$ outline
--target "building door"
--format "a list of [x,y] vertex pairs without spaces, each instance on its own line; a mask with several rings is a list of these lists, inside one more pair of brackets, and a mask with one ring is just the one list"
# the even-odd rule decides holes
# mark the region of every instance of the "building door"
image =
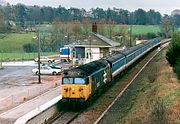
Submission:
[[93,57],[91,49],[87,49],[85,54],[86,62],[87,63],[91,62],[92,60],[93,62]]

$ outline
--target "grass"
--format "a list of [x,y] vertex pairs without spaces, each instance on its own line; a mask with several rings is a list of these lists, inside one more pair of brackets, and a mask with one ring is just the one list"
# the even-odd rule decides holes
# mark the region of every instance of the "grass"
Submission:
[[135,34],[143,34],[152,33],[156,33],[161,32],[160,27],[159,26],[155,26],[149,25],[148,26],[144,25],[133,25],[132,28],[132,33]]
[[163,102],[164,101],[166,105],[170,105],[175,104],[177,96],[178,97],[180,97],[180,87],[179,89],[175,89],[177,90],[171,92],[166,96],[163,98]]
[[0,52],[9,53],[19,52],[23,52],[23,46],[24,44],[32,42],[32,37],[36,35],[35,33],[12,33],[8,34],[4,37],[0,39]]
[[[161,32],[160,27],[157,25],[133,25],[132,28],[132,34],[143,34],[152,33],[156,33]],[[117,31],[121,29],[127,29],[125,30],[129,31],[130,27],[129,25],[126,26],[122,25],[119,25],[115,26],[114,30]]]
[[[33,59],[37,57],[37,53],[25,53],[23,49],[23,45],[29,43],[33,42],[33,41],[32,37],[37,35],[34,33],[10,33],[8,34],[1,34],[0,41],[0,60],[4,61],[15,60],[28,60]],[[46,53],[40,53],[43,55],[51,55],[56,53],[48,52]]]
[[[38,54],[39,53],[0,53],[0,62],[1,60],[4,61],[9,61],[16,60],[14,61],[21,60],[32,60],[36,58],[37,58]],[[50,56],[58,53],[50,52],[44,52],[46,53],[41,53],[41,56]]]

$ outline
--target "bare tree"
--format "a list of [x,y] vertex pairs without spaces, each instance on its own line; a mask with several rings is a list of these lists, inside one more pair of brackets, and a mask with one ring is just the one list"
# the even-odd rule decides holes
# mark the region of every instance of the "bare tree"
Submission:
[[164,15],[163,19],[162,20],[161,29],[165,36],[165,38],[166,38],[170,37],[172,32],[171,33],[172,29],[172,23],[170,17],[168,15]]

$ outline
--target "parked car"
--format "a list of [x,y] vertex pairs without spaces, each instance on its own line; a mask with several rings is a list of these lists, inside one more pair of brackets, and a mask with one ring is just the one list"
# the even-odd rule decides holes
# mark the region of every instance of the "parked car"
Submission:
[[[40,56],[40,62],[43,63],[41,62],[46,62],[51,63],[55,61],[55,59],[48,58],[47,56]],[[36,59],[33,61],[38,62],[38,58],[34,58]]]
[[[60,69],[51,68],[50,66],[41,66],[40,69],[40,74],[47,74],[48,76],[48,74],[53,75],[62,74],[60,73],[64,70],[62,68]],[[36,75],[38,75],[39,73],[39,69],[37,68],[33,69],[32,68],[32,73]]]
[[50,63],[44,64],[46,63],[42,64],[42,67],[50,67],[54,69],[62,69],[62,70],[64,69],[60,66],[58,66],[52,63]]

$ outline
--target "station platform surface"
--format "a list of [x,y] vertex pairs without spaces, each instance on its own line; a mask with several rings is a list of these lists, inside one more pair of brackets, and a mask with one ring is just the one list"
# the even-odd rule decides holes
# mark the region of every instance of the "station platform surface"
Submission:
[[0,114],[0,123],[5,124],[7,123],[8,124],[14,123],[17,119],[24,115],[33,110],[41,105],[42,105],[51,100],[59,95],[60,91],[60,87],[59,86],[55,88],[54,88],[47,92],[26,102],[21,104],[18,106],[7,111]]
[[40,84],[35,84],[30,86],[26,86],[14,87],[1,90],[0,91],[0,124],[12,124],[20,117],[24,115],[41,105],[42,105],[56,97],[60,94],[60,82],[62,82],[58,79],[61,77],[58,77],[54,79],[56,80],[46,81],[45,81]]

